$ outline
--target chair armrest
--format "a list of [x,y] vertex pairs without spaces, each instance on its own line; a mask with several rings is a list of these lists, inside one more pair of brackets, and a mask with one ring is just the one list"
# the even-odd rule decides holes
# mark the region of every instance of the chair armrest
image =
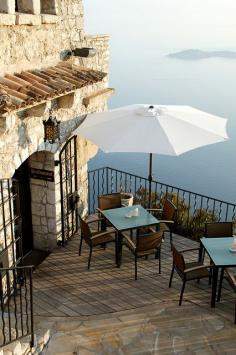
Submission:
[[148,208],[145,210],[149,211],[162,212],[163,212],[163,209],[152,208]]
[[165,223],[172,224],[176,223],[172,220],[159,220],[160,223]]
[[87,221],[86,219],[86,223],[88,224],[101,221],[105,219],[103,218],[94,218],[93,220],[92,220]]
[[180,253],[184,253],[185,252],[198,250],[199,252],[200,248],[198,246],[197,248],[193,248],[185,249],[179,251]]
[[123,237],[127,242],[133,249],[136,249],[136,245],[135,244],[126,234],[122,234]]
[[148,228],[151,232],[156,233],[157,231],[152,227],[148,227]]
[[214,266],[212,265],[202,265],[198,266],[187,269],[184,270],[184,273],[189,273],[187,272],[195,271],[208,268],[212,268]]
[[116,231],[105,231],[107,232],[102,232],[95,235],[91,237],[91,240],[93,240],[102,236],[105,236],[109,234],[113,233],[117,234]]

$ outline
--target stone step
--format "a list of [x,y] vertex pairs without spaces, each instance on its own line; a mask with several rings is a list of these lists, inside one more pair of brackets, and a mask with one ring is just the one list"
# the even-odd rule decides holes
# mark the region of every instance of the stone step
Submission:
[[12,343],[7,345],[0,350],[0,355],[25,355],[32,354],[37,355],[41,353],[44,348],[48,343],[50,339],[50,332],[49,328],[48,330],[42,329],[44,330],[37,330],[37,334],[35,334],[34,345],[33,349],[30,346],[30,336],[26,336],[26,337],[20,340],[17,340]]

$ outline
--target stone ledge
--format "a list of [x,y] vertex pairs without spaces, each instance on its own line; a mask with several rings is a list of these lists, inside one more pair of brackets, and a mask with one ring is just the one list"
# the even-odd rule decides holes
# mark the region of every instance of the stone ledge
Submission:
[[86,109],[89,105],[94,104],[102,100],[106,100],[115,93],[115,89],[113,88],[108,88],[101,90],[89,96],[88,96],[83,99],[83,105],[87,106],[86,107]]
[[0,26],[24,25],[29,25],[34,26],[44,24],[55,24],[59,22],[61,20],[60,16],[48,14],[42,14],[38,15],[32,14],[20,13],[14,14],[0,13]]
[[0,26],[8,26],[15,25],[15,20],[16,22],[15,15],[13,14],[5,14],[1,13],[0,16]]
[[85,35],[85,40],[88,39],[96,39],[105,38],[109,39],[110,37],[110,35],[106,34],[99,34],[95,35]]
[[16,15],[16,25],[41,25],[41,15],[25,14],[21,13]]
[[42,24],[51,24],[58,23],[60,21],[60,17],[56,15],[48,14],[41,14]]

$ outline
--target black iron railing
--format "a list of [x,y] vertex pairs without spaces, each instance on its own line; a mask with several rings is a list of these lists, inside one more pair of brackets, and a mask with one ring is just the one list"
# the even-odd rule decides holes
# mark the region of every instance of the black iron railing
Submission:
[[[200,194],[177,187],[166,184],[162,182],[153,180],[151,184],[151,201],[152,207],[160,206],[162,201],[167,197],[173,201],[177,208],[175,231],[192,239],[197,239],[204,234],[204,223],[208,221],[235,221],[236,217],[236,204],[229,203],[212,197]],[[149,179],[108,167],[98,169],[88,172],[89,213],[94,213],[97,206],[97,196],[104,194],[116,192],[129,192],[133,194],[134,198],[134,203],[142,204],[144,207],[148,207],[149,193]]]
[[32,273],[33,267],[29,266],[28,267],[0,268],[0,318],[1,329],[0,332],[0,347],[9,344],[26,336],[30,336],[31,347],[34,347],[34,330],[33,307],[33,286]]

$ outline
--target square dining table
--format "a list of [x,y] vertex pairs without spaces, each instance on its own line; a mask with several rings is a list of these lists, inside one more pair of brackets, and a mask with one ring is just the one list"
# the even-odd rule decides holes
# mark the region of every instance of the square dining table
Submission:
[[[132,206],[124,207],[106,210],[100,211],[101,213],[110,223],[116,230],[118,234],[116,249],[116,263],[119,268],[121,264],[122,252],[122,232],[125,231],[130,230],[130,231],[144,227],[156,226],[161,222],[146,210],[140,205],[134,205]],[[130,212],[137,208],[138,210],[138,216],[128,218],[127,216]]]
[[236,253],[229,250],[233,241],[233,237],[224,237],[220,238],[218,237],[216,238],[201,238],[200,241],[202,245],[211,259],[213,263],[213,269],[212,286],[211,307],[215,307],[216,293],[217,291],[218,273],[219,268],[232,267],[236,267]]

